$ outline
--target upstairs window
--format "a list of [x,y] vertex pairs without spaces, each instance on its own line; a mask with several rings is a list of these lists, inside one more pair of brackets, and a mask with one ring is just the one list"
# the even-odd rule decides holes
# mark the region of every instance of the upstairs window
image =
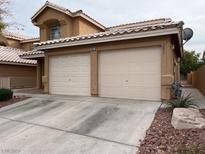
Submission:
[[60,39],[61,36],[60,31],[60,24],[53,24],[55,25],[51,25],[50,32],[50,39],[52,40],[56,39]]

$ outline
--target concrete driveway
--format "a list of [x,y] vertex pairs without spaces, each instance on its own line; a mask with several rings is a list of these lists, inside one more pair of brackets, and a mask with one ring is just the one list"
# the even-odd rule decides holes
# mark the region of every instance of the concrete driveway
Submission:
[[198,89],[194,88],[183,88],[182,90],[182,94],[186,96],[189,95],[191,95],[193,97],[194,101],[195,105],[196,103],[200,109],[205,109],[205,97]]
[[135,154],[140,143],[139,140],[144,138],[145,132],[149,127],[153,119],[155,113],[161,103],[159,102],[133,100],[100,98],[88,97],[50,96],[43,96],[39,96],[27,100],[4,108],[0,109],[0,153],[31,154]]

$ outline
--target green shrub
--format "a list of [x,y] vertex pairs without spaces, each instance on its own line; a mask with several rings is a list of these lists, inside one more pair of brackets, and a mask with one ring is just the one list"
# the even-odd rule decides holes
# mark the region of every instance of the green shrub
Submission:
[[0,90],[0,101],[5,101],[11,99],[13,96],[13,91],[9,89],[5,89],[3,88],[1,89]]
[[169,109],[173,109],[172,110],[175,108],[195,108],[199,107],[194,103],[194,100],[190,94],[186,96],[182,96],[178,98],[175,100],[169,101],[168,104]]

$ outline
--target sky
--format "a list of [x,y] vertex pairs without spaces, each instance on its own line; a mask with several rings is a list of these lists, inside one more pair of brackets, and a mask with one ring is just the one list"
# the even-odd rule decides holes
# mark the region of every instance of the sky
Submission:
[[[190,41],[185,44],[185,49],[190,50],[194,50],[201,53],[205,50],[205,1],[203,0],[139,0],[50,0],[50,2],[54,3],[67,8],[73,11],[81,9],[90,16],[98,21],[106,27],[121,24],[159,18],[171,18],[175,21],[182,21],[185,23],[184,28],[188,27],[192,28],[194,32],[194,36]],[[35,13],[47,0],[11,0],[9,7],[10,11],[13,15],[9,20],[14,21],[23,26],[24,30],[20,32],[29,36],[39,36],[39,29],[31,23],[31,18]],[[17,31],[17,30],[11,27],[10,30]]]

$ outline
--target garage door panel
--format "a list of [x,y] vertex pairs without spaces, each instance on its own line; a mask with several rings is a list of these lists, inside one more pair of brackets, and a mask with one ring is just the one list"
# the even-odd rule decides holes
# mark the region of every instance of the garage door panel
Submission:
[[[63,67],[57,66],[52,66],[54,67],[53,70],[59,73],[63,72],[62,73],[68,72],[70,74],[74,74],[79,73],[77,74],[82,74],[86,73],[88,69],[86,68],[91,67],[89,65],[85,65],[82,67],[74,65],[70,66],[61,66]],[[76,66],[78,68],[76,71]],[[55,64],[58,65],[60,64]],[[83,65],[82,63],[81,65]]]
[[101,52],[99,58],[99,95],[103,97],[109,97],[126,98],[137,99],[156,100],[160,100],[161,92],[161,49],[158,47],[153,47],[151,48],[147,48],[129,49],[117,51],[113,51]]
[[[159,76],[157,75],[155,75],[147,73],[148,74],[142,74],[144,75],[140,74],[119,74],[107,75],[101,76],[102,79],[103,77],[106,82],[102,85],[110,85],[115,84],[117,85],[121,83],[124,84],[129,84],[130,86],[134,84],[135,86],[139,86],[141,85],[145,86],[147,85],[149,86],[156,85],[156,81],[159,82],[160,82]],[[151,81],[150,76],[152,76],[152,80]],[[137,75],[137,80],[136,78]],[[117,81],[116,79],[117,77]]]
[[90,96],[90,58],[89,54],[77,54],[73,55],[70,55],[54,56],[49,59],[50,66],[49,71],[49,90],[51,94],[55,94],[76,95]]
[[[142,87],[144,88],[143,92],[141,89],[137,90],[135,89],[137,88],[125,87],[124,86],[124,90],[120,89],[120,87],[116,88],[113,88],[113,91],[112,91],[108,93],[107,92],[105,97],[122,98],[133,99],[150,100],[158,100],[156,99],[152,99],[156,97],[156,96],[160,97],[159,93],[154,89],[158,88],[160,87],[156,87],[150,88],[152,87],[146,88]],[[109,91],[111,90],[108,88],[104,90]],[[129,91],[129,93],[125,93],[125,91]]]
[[81,88],[83,89],[76,88],[70,89],[68,90],[67,88],[57,87],[52,87],[54,88],[50,90],[52,90],[56,93],[54,94],[67,95],[80,95],[84,96],[87,91],[87,88]]
[[136,63],[129,63],[123,62],[127,64],[125,65],[121,64],[117,65],[118,64],[113,64],[113,60],[112,63],[112,67],[110,67],[109,63],[107,64],[103,64],[104,66],[105,67],[101,68],[104,73],[104,70],[106,74],[113,73],[111,74],[116,73],[114,72],[121,74],[119,73],[124,73],[124,69],[125,71],[126,69],[127,73],[135,73],[139,72],[146,73],[156,73],[156,71],[158,71],[160,74],[160,70],[157,70],[156,69],[156,62],[154,63],[155,62],[150,63],[150,62],[142,64],[142,63],[138,61],[137,63],[141,63],[137,65]]

